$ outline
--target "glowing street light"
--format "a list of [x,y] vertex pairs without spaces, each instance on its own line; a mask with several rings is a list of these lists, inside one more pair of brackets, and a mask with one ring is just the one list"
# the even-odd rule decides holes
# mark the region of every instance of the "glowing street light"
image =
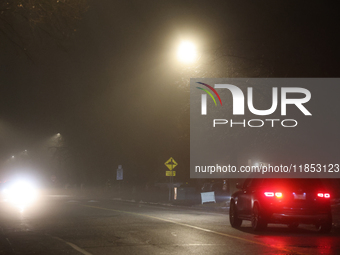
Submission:
[[14,156],[10,157],[13,159],[16,157]]
[[194,63],[197,57],[196,46],[192,43],[188,41],[183,41],[179,46],[177,54],[178,59],[182,62],[187,63]]

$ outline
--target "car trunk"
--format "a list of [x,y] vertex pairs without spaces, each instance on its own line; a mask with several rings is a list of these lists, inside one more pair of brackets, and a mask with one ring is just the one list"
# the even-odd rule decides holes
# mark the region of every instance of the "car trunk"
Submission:
[[319,179],[288,179],[273,179],[264,181],[264,187],[268,188],[268,190],[273,190],[273,192],[282,192],[282,198],[277,198],[276,201],[277,201],[276,205],[280,208],[283,213],[291,214],[310,214],[322,212],[327,210],[327,206],[329,203],[329,198],[318,197],[318,192],[323,194],[326,192],[324,187]]

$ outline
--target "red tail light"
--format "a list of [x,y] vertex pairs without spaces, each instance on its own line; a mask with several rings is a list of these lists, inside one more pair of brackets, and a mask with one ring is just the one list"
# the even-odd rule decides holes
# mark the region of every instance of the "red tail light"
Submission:
[[282,198],[283,194],[280,192],[276,192],[275,195],[277,198]]
[[328,193],[317,193],[317,196],[323,198],[330,198],[330,194]]
[[274,197],[274,192],[264,192],[264,195],[267,197]]
[[274,192],[276,193],[272,192],[264,192],[264,195],[267,197],[274,197],[274,196],[278,198],[282,198],[283,196],[282,192]]

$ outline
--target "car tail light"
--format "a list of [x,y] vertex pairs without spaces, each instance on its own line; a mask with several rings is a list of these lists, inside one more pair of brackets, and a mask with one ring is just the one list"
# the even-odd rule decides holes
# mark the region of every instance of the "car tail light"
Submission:
[[317,196],[323,198],[330,198],[330,194],[328,193],[317,193]]
[[276,192],[275,195],[277,198],[282,198],[283,194],[280,192]]
[[264,192],[264,195],[267,197],[274,197],[274,192]]
[[275,196],[277,198],[282,198],[283,197],[283,193],[281,192],[274,192],[276,193],[272,192],[264,192],[264,195],[267,197],[274,197]]

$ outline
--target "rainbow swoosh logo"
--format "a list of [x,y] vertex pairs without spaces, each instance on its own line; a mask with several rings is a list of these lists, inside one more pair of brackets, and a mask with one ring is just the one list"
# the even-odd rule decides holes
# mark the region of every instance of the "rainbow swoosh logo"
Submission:
[[[211,90],[217,97],[218,98],[221,105],[222,107],[222,102],[220,97],[216,90],[211,86],[207,84],[201,82],[197,82],[197,83],[205,86]],[[213,100],[215,104],[216,107],[217,105],[216,101],[214,97],[209,90],[199,87],[195,87],[206,92]]]

